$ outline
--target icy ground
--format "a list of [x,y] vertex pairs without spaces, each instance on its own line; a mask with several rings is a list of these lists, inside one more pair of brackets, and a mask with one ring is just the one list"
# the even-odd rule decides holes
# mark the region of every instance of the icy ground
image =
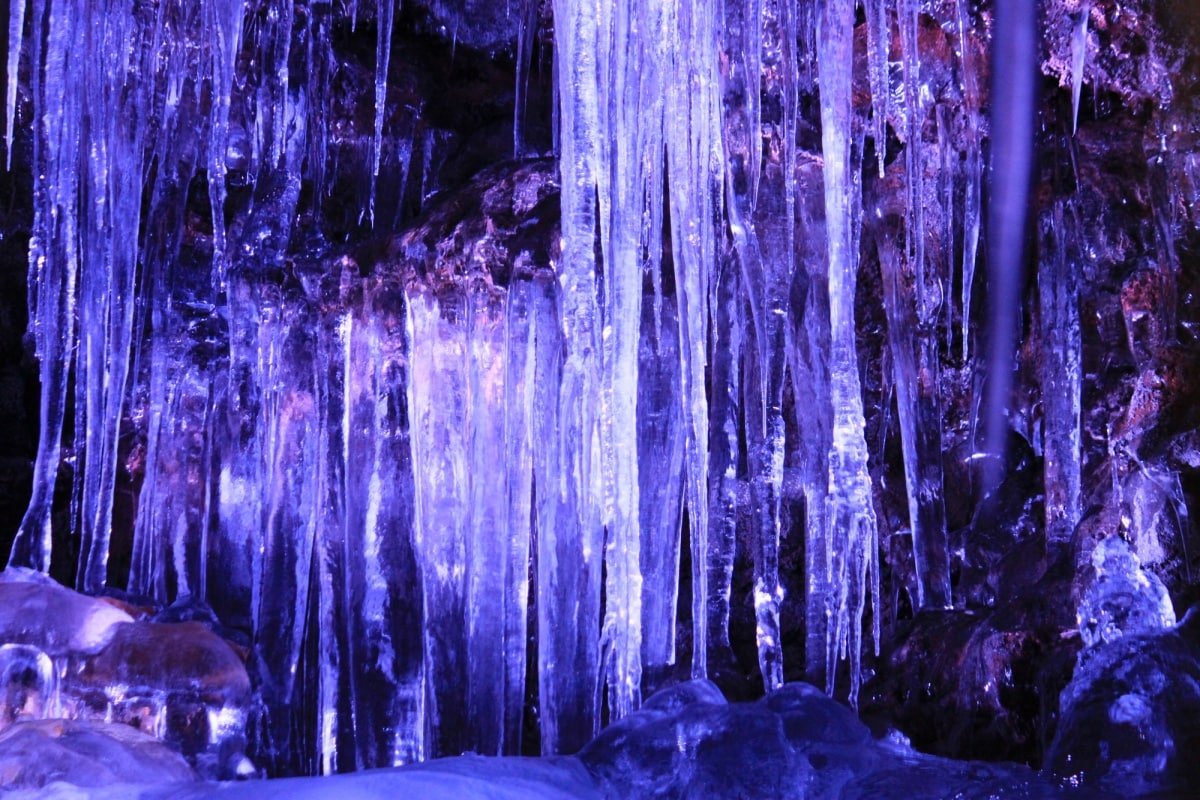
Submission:
[[[742,798],[746,797],[835,798],[1012,798],[1105,797],[1093,787],[1081,791],[1024,767],[955,761],[917,754],[897,735],[877,738],[847,709],[808,684],[789,684],[755,703],[728,704],[710,681],[693,681],[656,693],[641,709],[608,728],[573,758],[493,758],[471,755],[435,760],[410,766],[329,777],[232,782],[180,782],[178,767],[162,753],[145,750],[142,756],[130,756],[137,742],[98,735],[39,739],[25,735],[17,753],[11,752],[17,731],[38,723],[21,723],[0,734],[0,781],[6,786],[20,785],[22,759],[33,784],[53,776],[53,769],[29,770],[29,765],[70,762],[76,770],[39,787],[0,792],[7,800],[19,798],[141,798],[145,800],[228,798],[448,798],[454,800],[522,798]],[[113,765],[111,774],[141,782],[93,786],[82,760]],[[67,760],[62,754],[73,747],[80,751]]]

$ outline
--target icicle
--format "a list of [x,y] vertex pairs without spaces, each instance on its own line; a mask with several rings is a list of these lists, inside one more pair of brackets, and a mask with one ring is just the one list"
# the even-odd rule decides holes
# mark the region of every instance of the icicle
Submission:
[[[929,158],[923,135],[927,114],[921,75],[919,3],[903,0],[898,5],[904,79],[904,119],[906,202],[902,248],[898,248],[899,232],[882,234],[878,243],[884,282],[884,300],[900,423],[908,509],[917,577],[916,607],[951,608],[950,561],[945,515],[941,448],[940,351],[943,297],[951,283],[953,224],[951,173],[943,169],[936,196],[942,203],[942,258],[930,261],[926,245],[927,193],[925,176]],[[939,158],[935,170],[947,159],[946,112],[938,109]]]
[[638,391],[638,470],[641,531],[644,545],[640,554],[644,586],[642,609],[644,667],[651,687],[671,673],[676,660],[676,617],[680,572],[680,541],[686,424],[681,410],[683,401],[679,375],[680,355],[679,326],[672,298],[665,298],[658,314],[650,297],[643,302]]
[[981,98],[975,52],[968,35],[970,31],[969,0],[954,0],[960,64],[964,97],[963,109],[966,152],[963,173],[961,311],[961,349],[963,363],[967,362],[970,350],[972,294],[980,234],[983,167],[981,136]]
[[892,236],[885,232],[879,242],[879,256],[884,279],[884,299],[901,432],[909,517],[917,582],[916,608],[951,608],[950,563],[942,482],[941,409],[938,393],[938,365],[936,359],[936,334],[918,322],[912,270]]
[[[602,543],[593,497],[590,445],[595,429],[582,423],[594,419],[593,399],[582,390],[589,387],[588,374],[562,361],[565,331],[582,332],[578,322],[570,324],[561,308],[570,302],[551,286],[544,286],[535,294],[536,350],[534,440],[540,443],[534,454],[537,512],[538,693],[541,712],[542,753],[574,752],[594,736],[599,726],[599,652],[595,632],[599,627]],[[564,111],[564,146],[575,128],[575,115]],[[579,352],[582,342],[576,340],[572,349],[578,362],[591,363],[591,350]],[[575,302],[593,297],[591,285],[585,284]],[[567,197],[569,176],[564,175],[563,192]],[[579,164],[564,159],[563,164]]]
[[879,177],[884,177],[887,148],[887,134],[889,114],[890,84],[890,56],[892,32],[889,14],[891,3],[886,0],[867,0],[865,7],[867,18],[867,32],[868,48],[867,55],[875,151]]
[[[414,455],[422,448],[410,437],[408,395],[412,349],[395,320],[402,302],[400,288],[358,279],[356,263],[342,262],[342,305],[353,310],[339,314],[327,360],[342,364],[340,388],[335,380],[328,393],[330,427],[329,468],[323,472],[336,482],[330,489],[342,498],[343,516],[332,515],[322,534],[321,582],[317,593],[321,611],[321,703],[324,728],[352,733],[355,750],[335,757],[347,767],[368,768],[410,763],[431,756],[426,734],[429,722],[426,710],[427,670],[424,642],[425,616],[422,573],[414,546]],[[336,738],[324,748],[336,747]]]
[[605,550],[606,583],[604,634],[610,710],[615,718],[623,717],[640,706],[642,589],[637,440],[638,349],[642,299],[642,267],[639,254],[643,236],[645,187],[657,172],[641,149],[651,140],[659,142],[655,152],[661,152],[661,133],[651,134],[661,116],[648,113],[647,102],[656,91],[661,66],[642,46],[656,46],[636,36],[638,4],[631,7],[601,5],[597,61],[599,124],[615,135],[601,138],[598,155],[597,190],[604,276],[601,337],[600,428],[603,519],[608,534]]
[[718,63],[715,1],[691,0],[678,8],[674,77],[667,82],[675,90],[667,94],[666,133],[671,191],[670,201],[677,309],[679,314],[682,416],[686,432],[684,460],[686,469],[685,498],[687,502],[692,563],[693,677],[704,677],[706,669],[707,637],[706,618],[708,534],[708,469],[709,413],[706,385],[710,281],[716,272],[718,203],[722,186]]
[[1077,132],[1080,103],[1087,51],[1088,25],[1091,9],[1091,2],[1085,2],[1072,20],[1071,53],[1072,68],[1071,80],[1072,102],[1072,136]]
[[240,49],[245,0],[212,0],[204,4],[212,49],[209,77],[212,85],[212,97],[208,159],[208,185],[213,224],[214,286],[224,288],[228,261],[225,224],[225,214],[227,162],[230,148],[244,146],[231,141],[229,134],[230,108],[234,86],[235,67]]
[[383,131],[386,114],[387,92],[387,80],[390,63],[391,43],[395,5],[398,0],[377,0],[377,36],[375,82],[374,137],[372,147],[372,164],[368,207],[371,224],[374,224],[376,186],[381,164]]
[[[854,118],[851,93],[854,15],[854,0],[832,0],[824,7],[818,41],[828,249],[831,339],[831,395],[834,414],[827,509],[831,540],[827,554],[827,586],[833,590],[831,623],[827,641],[827,688],[832,693],[837,655],[848,655],[850,662],[850,699],[854,705],[861,680],[862,628],[869,582],[875,582],[878,542],[864,432],[864,419],[855,340],[854,301],[858,245],[855,218],[861,212],[854,201],[857,170],[852,146]],[[876,646],[878,650],[878,590],[871,592]]]
[[23,39],[23,31],[27,0],[11,0],[9,12],[8,50],[6,63],[7,70],[5,132],[6,150],[6,171],[12,171],[12,153],[14,136],[16,101],[19,83],[19,65]]
[[767,78],[763,89],[770,102],[764,101],[763,131],[768,135],[767,155],[753,224],[757,230],[757,253],[748,237],[739,249],[748,277],[748,289],[759,296],[752,303],[755,346],[743,389],[752,504],[755,521],[754,545],[756,633],[760,669],[768,690],[782,684],[783,674],[779,613],[784,594],[779,579],[780,507],[785,451],[785,427],[783,415],[783,394],[786,375],[789,300],[795,260],[795,190],[797,106],[796,7],[791,2],[763,6],[763,64]]
[[536,376],[536,288],[523,281],[509,286],[505,316],[505,392],[501,407],[504,413],[504,462],[506,466],[505,533],[506,542],[504,588],[503,716],[499,751],[508,755],[520,754],[524,721],[530,552],[532,543],[534,474],[533,465]]
[[534,43],[538,28],[538,8],[541,0],[520,0],[520,17],[518,25],[514,103],[513,138],[513,158],[521,158],[527,155],[527,143],[525,139],[525,123],[529,86],[529,73],[532,59]]
[[410,296],[407,303],[407,337],[411,347],[408,403],[412,417],[413,470],[415,479],[415,546],[424,590],[426,667],[429,673],[432,723],[438,755],[467,751],[471,734],[468,706],[462,702],[462,689],[469,686],[470,675],[467,583],[470,578],[469,550],[470,520],[468,473],[471,467],[468,436],[469,368],[468,336],[470,311],[462,297],[447,297],[440,302],[424,295]]
[[1045,490],[1045,530],[1048,543],[1063,544],[1070,540],[1081,515],[1081,401],[1082,394],[1081,337],[1078,285],[1080,266],[1074,262],[1067,242],[1077,241],[1079,227],[1075,208],[1059,201],[1041,222],[1041,251],[1038,277],[1042,355],[1040,360],[1045,440],[1044,476]]

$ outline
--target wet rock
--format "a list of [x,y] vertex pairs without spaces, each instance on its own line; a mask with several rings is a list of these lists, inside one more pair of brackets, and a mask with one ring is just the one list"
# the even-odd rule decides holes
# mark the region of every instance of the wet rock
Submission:
[[199,622],[160,623],[136,622],[119,628],[106,648],[84,666],[79,678],[86,684],[100,687],[117,685],[154,692],[188,692],[213,705],[242,705],[249,701],[250,680],[242,660],[230,645]]
[[1159,633],[1126,636],[1099,644],[1083,653],[1071,682],[1062,693],[1059,728],[1046,756],[1047,767],[1078,785],[1112,789],[1133,794],[1161,792],[1161,796],[1185,796],[1200,786],[1200,764],[1194,756],[1200,746],[1200,616],[1194,608],[1176,628]]

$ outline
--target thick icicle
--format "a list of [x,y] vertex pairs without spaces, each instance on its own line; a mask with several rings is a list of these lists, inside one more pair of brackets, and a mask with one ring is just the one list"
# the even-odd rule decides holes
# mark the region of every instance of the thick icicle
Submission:
[[1081,515],[1081,409],[1082,397],[1081,334],[1078,285],[1080,266],[1074,259],[1068,242],[1078,241],[1079,226],[1074,207],[1059,201],[1041,222],[1041,254],[1038,275],[1042,351],[1041,364],[1041,392],[1043,403],[1045,514],[1045,533],[1047,542],[1063,545],[1070,540]]
[[[726,0],[723,18],[723,39],[721,44],[722,158],[730,235],[723,246],[720,267],[711,280],[713,328],[709,344],[711,352],[710,457],[709,539],[708,628],[711,655],[726,662],[732,659],[729,638],[730,594],[737,534],[739,458],[742,439],[740,412],[743,389],[740,381],[744,330],[741,298],[745,292],[761,295],[761,287],[743,287],[741,275],[757,257],[757,238],[751,221],[760,178],[762,145],[760,114],[761,42],[762,13],[760,0]],[[756,280],[759,268],[753,267]]]
[[710,282],[717,269],[717,224],[722,184],[722,154],[716,19],[717,11],[715,0],[692,0],[681,3],[677,11],[673,76],[668,76],[666,137],[670,178],[671,235],[679,325],[682,416],[685,428],[685,485],[692,567],[693,677],[703,677],[706,671],[707,643],[706,601],[707,596],[708,476],[709,411],[706,386]]
[[637,429],[638,349],[642,299],[642,270],[639,255],[644,233],[646,182],[654,180],[656,162],[643,158],[642,147],[662,140],[654,130],[660,116],[646,106],[658,89],[659,62],[646,49],[662,43],[645,41],[636,34],[641,4],[601,6],[596,84],[601,128],[616,133],[599,141],[597,179],[600,245],[603,257],[600,406],[600,454],[603,518],[607,533],[604,559],[606,571],[604,641],[610,712],[617,718],[625,716],[640,705],[642,585],[640,562],[641,538],[638,492]]
[[958,37],[958,53],[964,98],[962,108],[966,149],[963,167],[961,308],[961,346],[962,360],[966,362],[970,352],[972,296],[981,225],[981,205],[983,178],[983,166],[981,136],[981,94],[976,53],[969,35],[971,31],[970,0],[955,0],[955,21]]
[[[862,630],[869,582],[876,581],[878,540],[864,433],[864,419],[855,338],[854,303],[858,246],[856,216],[861,213],[855,201],[858,159],[853,147],[854,121],[851,93],[854,16],[854,0],[830,0],[821,14],[818,48],[828,254],[831,334],[830,383],[834,416],[827,507],[831,546],[826,554],[828,586],[835,591],[830,603],[832,613],[827,640],[827,687],[832,693],[837,655],[848,655],[850,663],[850,699],[855,704],[861,677]],[[876,648],[878,644],[878,589],[871,592]]]
[[13,543],[9,564],[50,571],[52,537],[51,518],[55,488],[61,465],[61,440],[67,406],[67,390],[70,355],[74,346],[79,223],[74,207],[80,181],[73,156],[80,143],[81,111],[77,107],[83,73],[71,59],[80,10],[69,5],[52,15],[43,0],[35,0],[30,10],[31,30],[48,32],[33,37],[32,56],[35,65],[46,58],[47,70],[32,69],[34,98],[42,112],[36,118],[34,134],[35,214],[30,244],[28,286],[31,330],[40,367],[40,424],[31,500]]
[[751,496],[754,518],[754,597],[758,659],[765,686],[769,689],[782,685],[783,673],[779,615],[784,593],[779,578],[780,511],[785,448],[783,397],[786,374],[789,299],[795,261],[795,187],[797,98],[796,11],[794,3],[784,2],[763,5],[763,67],[765,71],[763,125],[767,146],[757,206],[753,217],[756,239],[744,238],[739,247],[750,291],[758,295],[752,299],[754,348],[750,348],[746,379],[743,386]]

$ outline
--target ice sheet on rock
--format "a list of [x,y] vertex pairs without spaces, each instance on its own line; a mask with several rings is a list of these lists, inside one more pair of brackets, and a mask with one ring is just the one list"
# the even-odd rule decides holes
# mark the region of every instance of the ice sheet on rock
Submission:
[[[335,797],[350,800],[390,800],[397,797],[421,798],[425,800],[598,800],[602,798],[587,770],[576,758],[495,758],[467,755],[461,757],[438,759],[400,768],[366,771],[353,774],[311,778],[297,778],[216,785],[208,784],[141,790],[136,796],[141,800],[200,800],[211,797],[227,800],[321,799]],[[94,795],[95,800],[106,796]]]
[[133,618],[123,610],[105,601],[76,593],[35,572],[11,567],[0,574],[0,642],[35,645],[52,658],[70,654],[85,654],[98,652],[110,642],[121,624],[133,622]]
[[1158,632],[1174,625],[1176,620],[1174,609],[1166,588],[1156,575],[1142,569],[1140,561],[1127,542],[1118,535],[1111,535],[1096,545],[1091,557],[1093,573],[1085,585],[1077,613],[1079,627],[1085,648],[1114,641],[1125,636]]
[[17,720],[54,718],[62,716],[59,674],[54,662],[40,648],[25,644],[0,644],[0,730]]
[[143,690],[195,694],[198,700],[211,705],[239,706],[248,704],[251,698],[251,684],[241,655],[201,622],[156,623],[140,621],[118,627],[103,650],[87,662],[73,679],[104,689],[112,689],[120,694]]
[[[0,733],[0,792],[9,791],[21,797],[21,790],[28,790],[31,796],[89,796],[90,792],[79,790],[123,784],[114,793],[124,792],[126,797],[136,792],[130,785],[159,785],[195,781],[196,775],[181,756],[157,740],[126,725],[59,720],[16,723]],[[45,791],[45,787],[55,781],[69,785]]]
[[1110,641],[1099,642],[1081,652],[1072,680],[1062,692],[1055,736],[1046,752],[1045,765],[1067,783],[1078,786],[1086,797],[1108,790],[1115,796],[1180,797],[1192,795],[1200,781],[1200,769],[1189,746],[1200,732],[1200,616],[1194,608],[1177,627],[1152,633],[1128,633]]

